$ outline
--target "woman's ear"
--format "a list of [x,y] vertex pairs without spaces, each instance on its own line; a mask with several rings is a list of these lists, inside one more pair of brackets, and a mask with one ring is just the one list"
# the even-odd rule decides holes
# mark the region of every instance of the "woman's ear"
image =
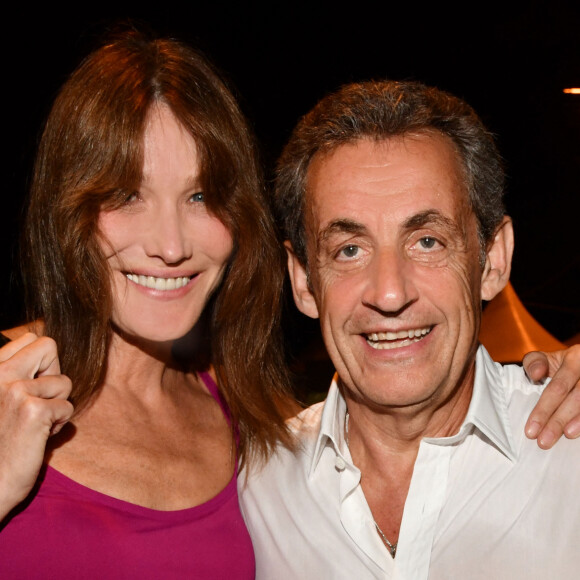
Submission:
[[288,270],[292,287],[294,300],[297,307],[302,313],[312,318],[318,318],[319,316],[317,305],[310,287],[309,277],[305,267],[297,258],[289,241],[285,241],[284,245],[286,249],[288,257]]
[[514,237],[512,219],[508,216],[504,216],[502,222],[495,232],[495,236],[486,253],[486,259],[484,269],[482,274],[481,293],[482,300],[490,301],[505,288],[509,280],[514,246]]

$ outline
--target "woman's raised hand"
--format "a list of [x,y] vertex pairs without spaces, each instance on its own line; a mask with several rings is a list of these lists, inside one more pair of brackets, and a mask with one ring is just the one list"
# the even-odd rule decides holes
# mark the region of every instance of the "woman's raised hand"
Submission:
[[71,381],[61,373],[56,344],[51,338],[38,336],[32,333],[27,333],[0,348],[0,521],[6,516],[12,508],[25,499],[33,487],[41,467],[48,438],[59,431],[70,418],[73,412],[73,406],[67,399],[71,390]]

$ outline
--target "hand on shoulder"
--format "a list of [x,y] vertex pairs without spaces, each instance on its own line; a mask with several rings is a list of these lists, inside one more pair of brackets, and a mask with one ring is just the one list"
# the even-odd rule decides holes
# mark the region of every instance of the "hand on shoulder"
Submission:
[[580,345],[574,345],[567,349],[550,353],[536,352],[528,353],[524,358],[523,365],[531,380],[538,381],[548,376],[552,378],[530,416],[526,425],[526,435],[530,438],[536,438],[539,446],[544,449],[550,449],[563,434],[568,438],[577,438],[580,434]]

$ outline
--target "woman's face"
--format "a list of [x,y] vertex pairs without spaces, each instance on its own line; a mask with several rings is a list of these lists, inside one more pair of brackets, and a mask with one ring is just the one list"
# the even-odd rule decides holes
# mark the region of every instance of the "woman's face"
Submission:
[[123,206],[111,211],[102,211],[99,216],[100,244],[112,272],[113,321],[119,329],[133,337],[159,342],[169,341],[182,337],[195,325],[212,292],[219,283],[232,250],[232,238],[225,226],[208,211],[199,180],[200,167],[195,142],[179,123],[166,105],[159,104],[152,108],[145,128],[143,181],[139,189],[128,196]]

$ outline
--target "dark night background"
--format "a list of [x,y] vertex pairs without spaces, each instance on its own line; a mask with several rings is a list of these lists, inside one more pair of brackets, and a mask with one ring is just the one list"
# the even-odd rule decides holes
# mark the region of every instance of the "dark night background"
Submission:
[[57,89],[107,24],[128,17],[147,23],[160,33],[170,33],[202,49],[228,75],[261,141],[266,167],[268,171],[298,117],[306,112],[321,96],[346,82],[381,77],[421,80],[460,95],[473,105],[496,136],[506,163],[508,176],[507,207],[516,224],[516,251],[512,283],[521,300],[536,319],[561,341],[569,341],[580,332],[580,253],[578,249],[580,197],[580,96],[562,94],[564,86],[580,86],[580,1],[479,2],[422,4],[360,1],[342,6],[326,1],[268,3],[216,1],[210,5],[193,0],[185,4],[166,2],[160,8],[134,9],[121,2],[112,10],[96,5],[81,10],[14,8],[4,19],[2,39],[4,98],[4,172],[0,226],[3,236],[0,323],[4,328],[20,321],[20,293],[15,245],[23,202],[38,133]]

